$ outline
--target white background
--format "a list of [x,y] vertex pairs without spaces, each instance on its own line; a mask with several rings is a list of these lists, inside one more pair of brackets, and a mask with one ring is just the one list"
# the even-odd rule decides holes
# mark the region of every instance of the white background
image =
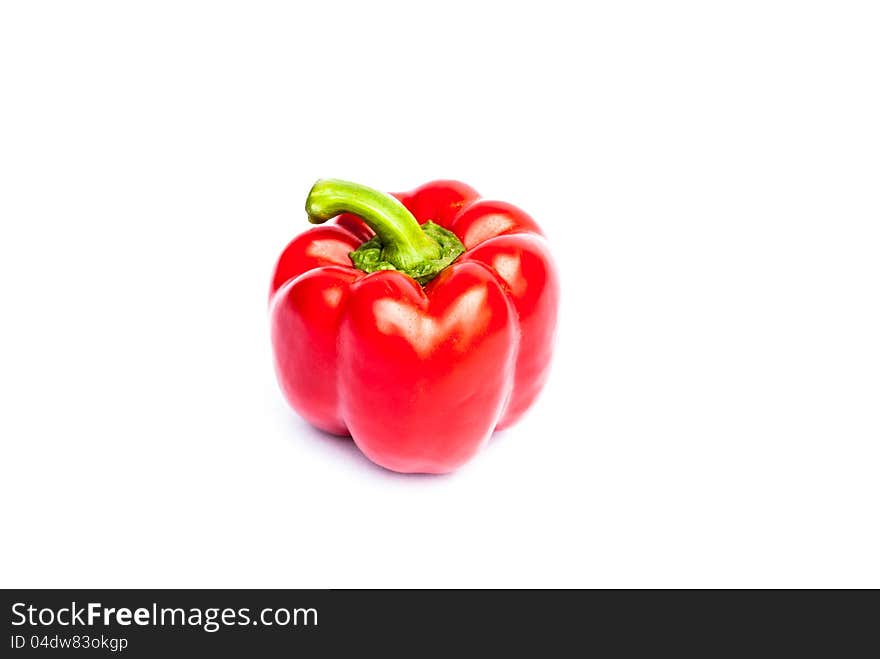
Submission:
[[[598,586],[880,586],[880,258],[880,23],[874,3],[818,2],[468,3],[5,2],[0,10],[0,430],[1,586],[129,587]],[[546,228],[561,269],[564,301],[555,367],[548,388],[530,414],[456,474],[447,477],[402,477],[372,466],[350,443],[312,431],[284,404],[272,372],[266,314],[267,286],[277,254],[306,224],[302,206],[308,187],[318,177],[346,178],[391,191],[454,176],[527,210]]]

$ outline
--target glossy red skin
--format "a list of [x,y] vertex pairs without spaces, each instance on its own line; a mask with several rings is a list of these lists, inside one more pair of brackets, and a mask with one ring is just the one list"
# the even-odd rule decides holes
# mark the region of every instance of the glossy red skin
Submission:
[[395,194],[422,224],[430,219],[457,234],[467,251],[424,288],[404,273],[386,270],[368,274],[354,268],[347,254],[373,235],[372,230],[356,216],[343,215],[299,235],[286,247],[277,264],[270,291],[270,319],[276,371],[282,391],[293,408],[310,423],[332,434],[351,435],[364,454],[377,464],[398,472],[443,473],[455,470],[474,455],[495,430],[511,425],[530,407],[546,380],[553,348],[559,293],[557,272],[539,227],[529,215],[507,203],[481,200],[475,190],[457,181],[436,181],[406,193]]

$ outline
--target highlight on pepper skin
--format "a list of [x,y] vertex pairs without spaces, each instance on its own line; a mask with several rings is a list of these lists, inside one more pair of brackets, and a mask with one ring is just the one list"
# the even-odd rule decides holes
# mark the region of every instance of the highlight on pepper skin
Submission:
[[295,237],[281,253],[271,281],[269,303],[271,338],[276,373],[282,393],[296,412],[315,427],[337,435],[350,436],[368,459],[390,470],[407,473],[445,473],[455,470],[475,455],[495,430],[511,426],[531,407],[544,385],[552,358],[560,285],[547,242],[536,222],[522,210],[504,202],[483,200],[473,188],[459,181],[437,180],[405,193],[386,194],[359,184],[326,178],[315,183],[306,200],[307,218],[314,226]]

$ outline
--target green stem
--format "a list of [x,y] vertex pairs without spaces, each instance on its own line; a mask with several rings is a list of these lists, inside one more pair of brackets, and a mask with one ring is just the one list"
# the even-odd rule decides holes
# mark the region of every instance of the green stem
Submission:
[[306,211],[312,224],[322,223],[335,216],[345,212],[357,215],[375,231],[382,244],[383,258],[400,270],[405,271],[426,260],[437,259],[440,255],[440,245],[423,232],[415,217],[393,196],[362,185],[335,179],[322,179],[315,183],[306,199]]
[[453,233],[429,221],[421,225],[404,205],[392,196],[362,185],[335,179],[323,179],[316,182],[309,193],[306,202],[306,210],[310,223],[322,223],[342,213],[351,213],[359,216],[377,235],[349,255],[355,266],[367,272],[385,269],[394,269],[404,272],[423,284],[430,280],[451,263],[464,251],[464,247]]

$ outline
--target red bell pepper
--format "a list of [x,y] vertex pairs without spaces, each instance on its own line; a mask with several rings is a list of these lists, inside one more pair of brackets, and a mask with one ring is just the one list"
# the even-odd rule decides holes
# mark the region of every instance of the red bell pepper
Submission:
[[270,323],[276,370],[281,389],[292,407],[311,424],[330,433],[350,436],[370,460],[393,471],[439,473],[452,471],[471,458],[494,431],[514,423],[534,401],[546,379],[553,347],[559,292],[556,271],[541,230],[530,216],[508,203],[484,200],[470,186],[454,181],[435,181],[408,193],[388,195],[360,185],[337,180],[319,180],[310,191],[305,205],[310,222],[323,225],[302,233],[285,248],[275,270],[270,293]]

